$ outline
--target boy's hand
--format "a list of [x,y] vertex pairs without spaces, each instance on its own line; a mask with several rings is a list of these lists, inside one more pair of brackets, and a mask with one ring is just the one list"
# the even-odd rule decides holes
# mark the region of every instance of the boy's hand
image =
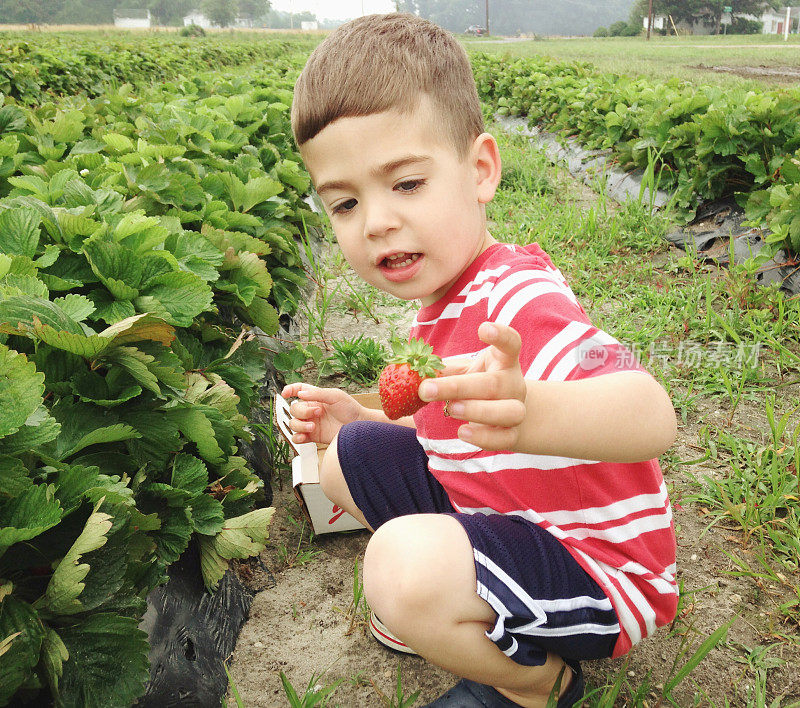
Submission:
[[288,425],[293,432],[292,440],[296,443],[311,442],[328,445],[344,424],[361,419],[364,407],[346,392],[333,388],[321,388],[305,383],[295,383],[285,386],[281,393],[284,398],[300,398],[290,404],[290,412],[293,416]]
[[423,381],[418,394],[424,401],[448,401],[447,410],[452,417],[468,421],[458,429],[458,438],[487,450],[513,450],[519,441],[521,425],[526,416],[525,400],[527,391],[519,361],[521,338],[517,331],[508,326],[485,321],[479,326],[478,337],[489,346],[473,360],[449,361],[438,379]]

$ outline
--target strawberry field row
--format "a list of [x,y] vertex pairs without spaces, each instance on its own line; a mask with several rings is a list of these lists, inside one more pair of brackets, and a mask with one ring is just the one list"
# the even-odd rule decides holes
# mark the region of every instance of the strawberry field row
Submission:
[[480,97],[501,114],[527,116],[530,122],[577,138],[589,148],[612,149],[623,168],[646,168],[650,159],[661,172],[661,188],[675,191],[677,208],[687,218],[701,202],[732,196],[737,199],[754,223],[766,225],[772,232],[769,242],[800,255],[800,89],[757,92],[713,86],[698,86],[675,79],[657,84],[646,78],[601,73],[589,64],[578,62],[566,63],[543,57],[512,59],[477,53],[472,60]]
[[208,74],[140,90],[124,85],[95,99],[78,98],[26,108],[11,104],[0,106],[0,663],[0,705],[51,694],[58,706],[128,706],[142,693],[148,673],[146,636],[138,628],[147,595],[195,537],[207,586],[214,589],[232,559],[256,555],[264,546],[271,509],[258,508],[264,485],[239,454],[239,442],[251,439],[247,418],[264,371],[264,356],[248,331],[251,325],[274,334],[280,314],[295,311],[305,277],[295,236],[318,219],[302,201],[309,184],[290,139],[291,56],[247,80]]
[[179,74],[194,74],[199,71],[250,64],[255,62],[268,63],[279,59],[283,65],[292,54],[302,61],[303,53],[297,54],[299,47],[311,48],[300,42],[254,40],[252,36],[237,35],[221,37],[183,38],[172,35],[99,34],[85,33],[42,34],[31,42],[30,34],[6,33],[0,35],[0,92],[24,104],[34,104],[46,99],[48,95],[72,95],[84,93],[91,97],[100,95],[108,83],[133,83],[159,81],[176,78]]

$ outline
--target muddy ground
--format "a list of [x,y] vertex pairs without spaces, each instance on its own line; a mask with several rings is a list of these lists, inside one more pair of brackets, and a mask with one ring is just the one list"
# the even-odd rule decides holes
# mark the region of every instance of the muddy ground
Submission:
[[[301,696],[308,685],[324,686],[341,680],[329,704],[355,708],[396,704],[397,669],[402,670],[402,688],[406,698],[419,691],[416,707],[432,700],[455,682],[454,677],[416,657],[402,656],[387,650],[371,638],[362,613],[347,614],[353,599],[354,566],[361,561],[369,537],[366,531],[316,536],[312,542],[293,494],[289,477],[285,472],[273,481],[276,512],[271,528],[271,541],[258,563],[251,562],[245,570],[246,580],[257,590],[249,619],[243,628],[229,669],[245,707],[285,706],[288,702],[279,676],[282,671]],[[689,409],[675,446],[661,461],[673,502],[678,541],[678,575],[685,597],[676,622],[642,642],[626,659],[586,662],[585,671],[590,687],[602,686],[624,668],[629,685],[636,691],[650,671],[649,690],[643,690],[636,701],[618,701],[616,705],[656,706],[657,690],[706,637],[733,618],[726,645],[712,652],[673,694],[679,706],[694,705],[694,694],[700,690],[716,705],[745,706],[755,687],[745,658],[760,647],[775,645],[769,656],[786,662],[768,671],[768,697],[784,696],[776,705],[787,706],[800,699],[800,648],[776,635],[783,633],[798,634],[798,628],[776,624],[776,606],[791,599],[784,585],[727,575],[737,569],[726,552],[754,562],[752,551],[740,532],[720,522],[708,528],[711,518],[705,510],[682,499],[690,488],[690,474],[716,474],[713,461],[684,467],[678,463],[702,457],[701,430],[704,425],[718,425],[756,439],[766,429],[763,401],[742,401],[732,415],[727,400],[699,397]],[[361,314],[357,318],[342,309],[329,312],[327,329],[331,338],[364,334],[383,340],[394,326],[402,333],[411,321],[413,310],[399,308],[395,301],[375,307],[380,324]],[[580,204],[589,205],[596,199],[592,191],[564,175]],[[656,267],[665,269],[685,253],[671,246],[669,251],[652,256]],[[613,317],[605,302],[602,317]],[[720,277],[711,265],[707,277]],[[591,303],[583,303],[592,317]],[[342,385],[340,378],[327,385]]]
[[785,84],[797,84],[800,79],[800,69],[795,66],[767,66],[763,65],[755,66],[738,65],[734,66],[716,65],[706,65],[701,63],[690,68],[721,73],[731,73],[745,78],[754,79],[765,79],[771,81],[775,81]]

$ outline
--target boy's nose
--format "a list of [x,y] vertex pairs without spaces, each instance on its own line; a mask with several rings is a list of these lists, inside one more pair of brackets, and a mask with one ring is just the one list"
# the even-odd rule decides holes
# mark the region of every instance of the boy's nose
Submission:
[[399,216],[396,211],[389,205],[382,201],[375,201],[364,207],[365,211],[364,232],[366,237],[381,237],[386,235],[399,228]]

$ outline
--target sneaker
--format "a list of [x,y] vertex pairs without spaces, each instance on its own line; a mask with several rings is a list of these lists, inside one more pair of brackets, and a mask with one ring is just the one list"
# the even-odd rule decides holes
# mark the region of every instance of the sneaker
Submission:
[[369,624],[371,633],[377,641],[392,650],[416,656],[416,652],[405,644],[391,633],[389,629],[383,624],[373,611],[371,611]]
[[[494,688],[463,678],[459,683],[433,702],[426,705],[422,708],[519,708],[518,704],[505,697]],[[570,667],[573,671],[573,677],[569,687],[557,702],[557,708],[571,708],[580,703],[585,691],[584,677],[579,662],[568,661]]]

